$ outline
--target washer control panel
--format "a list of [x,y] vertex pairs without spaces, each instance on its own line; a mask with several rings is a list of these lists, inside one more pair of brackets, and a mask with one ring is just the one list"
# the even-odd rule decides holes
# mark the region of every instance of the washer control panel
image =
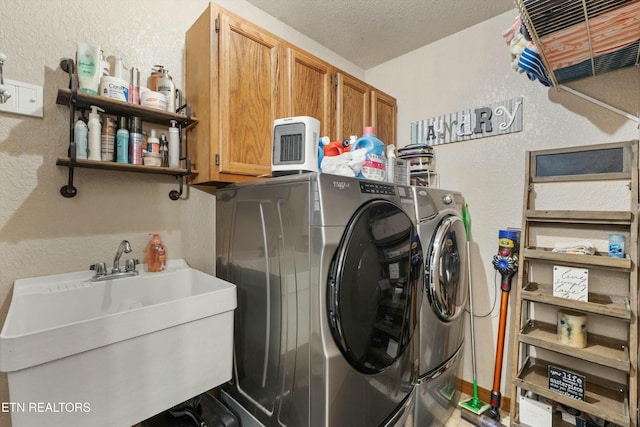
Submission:
[[395,186],[393,185],[380,183],[364,182],[360,181],[360,187],[361,193],[375,194],[388,195],[396,195]]

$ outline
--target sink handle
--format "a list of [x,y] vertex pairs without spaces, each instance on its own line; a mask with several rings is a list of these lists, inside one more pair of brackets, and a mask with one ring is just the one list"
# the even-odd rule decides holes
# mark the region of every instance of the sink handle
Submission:
[[97,262],[97,263],[90,266],[90,270],[95,270],[96,274],[94,275],[98,276],[102,276],[107,274],[106,262]]
[[125,262],[125,271],[127,272],[134,271],[136,270],[136,266],[140,263],[139,259],[127,259]]

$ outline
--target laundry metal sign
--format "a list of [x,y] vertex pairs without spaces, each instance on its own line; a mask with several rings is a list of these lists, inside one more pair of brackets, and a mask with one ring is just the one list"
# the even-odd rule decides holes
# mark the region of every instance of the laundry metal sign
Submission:
[[417,144],[438,145],[499,135],[522,131],[522,96],[508,101],[501,102],[478,108],[464,110],[440,116],[411,123],[411,144]]

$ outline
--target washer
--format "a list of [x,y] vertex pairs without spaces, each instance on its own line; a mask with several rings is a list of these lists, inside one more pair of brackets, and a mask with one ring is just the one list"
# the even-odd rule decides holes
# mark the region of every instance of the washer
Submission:
[[421,244],[416,231],[414,197],[411,187],[326,174],[306,173],[300,175],[275,178],[257,183],[234,185],[217,190],[217,275],[237,285],[238,307],[235,313],[234,375],[221,397],[240,415],[243,426],[262,425],[277,426],[412,426],[414,413],[414,380],[417,375],[417,341],[413,340],[419,322],[418,313],[422,296],[420,286],[423,269]]
[[464,312],[467,300],[466,271],[467,260],[465,227],[462,218],[463,197],[460,193],[439,189],[420,187],[412,187],[414,192],[419,236],[425,254],[424,263],[423,297],[419,318],[419,372],[416,397],[415,416],[417,426],[444,425],[455,408],[459,395],[459,386],[456,382],[460,374],[465,332]]

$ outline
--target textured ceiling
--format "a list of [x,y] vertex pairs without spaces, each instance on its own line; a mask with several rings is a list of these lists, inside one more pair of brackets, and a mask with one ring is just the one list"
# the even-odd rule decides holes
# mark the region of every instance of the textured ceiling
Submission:
[[250,3],[283,22],[365,70],[510,10],[515,9],[514,0],[254,0],[246,0]]

